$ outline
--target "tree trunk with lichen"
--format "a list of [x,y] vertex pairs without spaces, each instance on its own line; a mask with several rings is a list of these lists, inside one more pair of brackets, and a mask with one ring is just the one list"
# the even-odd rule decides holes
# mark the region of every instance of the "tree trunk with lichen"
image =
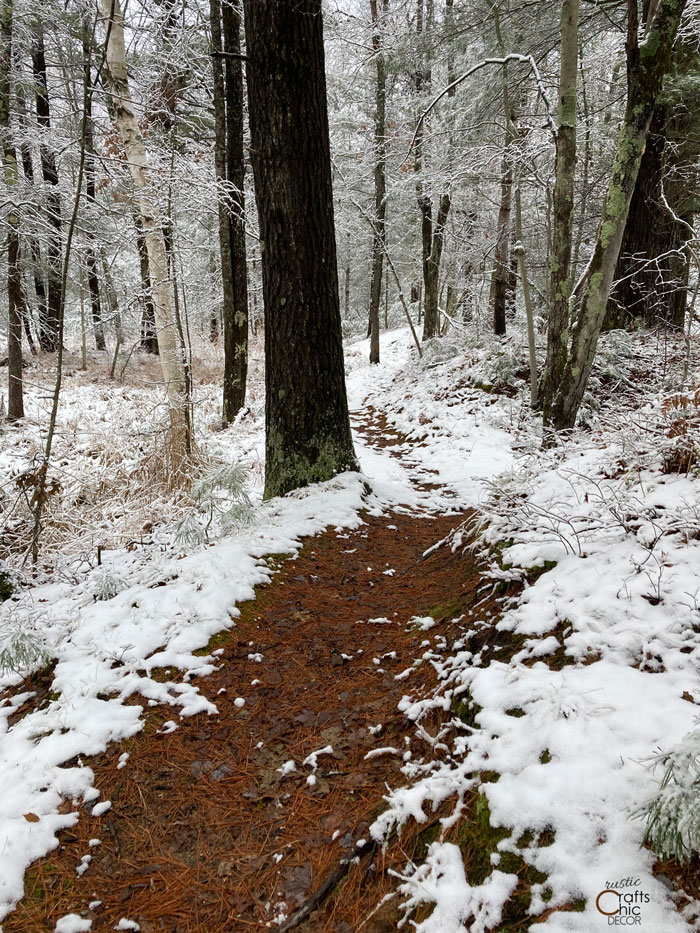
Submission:
[[553,396],[565,370],[568,354],[569,322],[572,267],[571,263],[572,251],[575,170],[576,166],[576,132],[579,0],[563,0],[561,11],[561,47],[556,150],[555,182],[553,198],[553,226],[547,342],[547,354],[541,396],[545,426],[551,426]]
[[157,200],[156,189],[150,178],[150,169],[143,136],[131,98],[126,67],[123,15],[118,0],[99,0],[107,31],[106,70],[117,129],[134,185],[139,195],[139,211],[143,236],[145,240],[151,281],[157,339],[168,407],[169,425],[167,444],[171,481],[177,478],[191,452],[192,440],[183,356],[178,340],[174,311],[172,305],[167,255]]
[[444,192],[440,198],[436,220],[432,224],[432,207],[429,197],[424,197],[420,203],[423,217],[424,243],[423,273],[424,287],[424,324],[423,339],[438,335],[440,331],[439,290],[439,275],[444,242],[444,232],[451,204],[450,193]]
[[245,0],[245,17],[251,150],[260,232],[262,273],[265,310],[266,452],[265,498],[273,497],[312,483],[325,481],[341,471],[358,469],[351,437],[345,384],[338,283],[325,74],[321,0],[298,0],[294,4],[270,0]]
[[[577,290],[581,295],[565,367],[554,393],[547,426],[559,431],[573,427],[592,370],[598,339],[605,315],[632,197],[654,108],[665,75],[670,67],[672,49],[686,0],[660,0],[643,42],[638,42],[637,0],[628,0],[627,70],[628,92],[626,109],[619,135],[615,162],[609,184],[595,246],[583,281]],[[565,339],[565,333],[556,333],[555,339]]]

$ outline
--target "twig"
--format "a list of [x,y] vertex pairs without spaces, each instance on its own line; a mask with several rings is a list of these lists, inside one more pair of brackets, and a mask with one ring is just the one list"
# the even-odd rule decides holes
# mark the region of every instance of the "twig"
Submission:
[[537,85],[547,110],[547,122],[554,141],[557,139],[557,131],[552,115],[552,109],[540,74],[536,63],[532,55],[523,55],[519,53],[509,53],[501,58],[487,58],[474,65],[448,85],[438,94],[423,112],[419,118],[406,157],[401,166],[405,165],[413,149],[426,118],[442,98],[447,95],[474,73],[489,65],[504,65],[509,61],[518,61],[529,65],[534,74]]
[[277,928],[277,933],[285,933],[298,927],[322,904],[348,872],[355,858],[362,857],[369,854],[373,854],[377,847],[377,842],[372,840],[364,840],[353,848],[349,854],[328,877],[323,883],[305,902],[302,906]]

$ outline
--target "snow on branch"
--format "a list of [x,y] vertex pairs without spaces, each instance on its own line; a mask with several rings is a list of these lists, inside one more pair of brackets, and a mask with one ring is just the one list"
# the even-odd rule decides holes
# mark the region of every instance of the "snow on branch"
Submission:
[[557,134],[556,126],[552,114],[552,110],[542,78],[533,56],[529,54],[525,55],[518,53],[510,53],[500,58],[486,58],[472,66],[465,72],[444,88],[433,100],[423,112],[419,118],[405,159],[401,165],[405,165],[414,147],[418,136],[425,120],[442,98],[476,72],[489,65],[504,65],[511,61],[518,61],[529,65],[534,75],[537,86],[544,102],[547,112],[547,122],[554,141],[556,142]]

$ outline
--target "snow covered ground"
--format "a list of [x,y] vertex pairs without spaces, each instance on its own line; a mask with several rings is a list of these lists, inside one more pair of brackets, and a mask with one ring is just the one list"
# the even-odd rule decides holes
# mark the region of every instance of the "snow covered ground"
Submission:
[[[16,696],[0,708],[0,921],[21,896],[26,865],[56,846],[56,831],[77,821],[80,805],[99,806],[90,771],[79,760],[142,728],[142,708],[123,702],[135,692],[184,716],[213,708],[189,678],[215,668],[217,657],[194,655],[215,633],[235,624],[236,606],[271,576],[265,555],[295,553],[302,537],[330,526],[357,527],[361,510],[479,508],[484,520],[478,546],[491,565],[493,584],[524,578],[523,594],[505,602],[499,631],[522,639],[521,651],[506,662],[469,651],[469,634],[479,626],[478,610],[465,621],[458,639],[431,659],[442,675],[435,697],[406,697],[402,707],[418,726],[433,704],[447,709],[458,698],[471,700],[476,711],[473,727],[457,724],[439,761],[407,765],[408,786],[388,794],[388,809],[372,828],[376,839],[410,818],[423,822],[442,802],[479,792],[487,800],[492,823],[506,829],[497,849],[505,855],[523,835],[551,834],[552,844],[516,850],[547,879],[533,889],[532,914],[586,899],[583,911],[552,911],[538,930],[593,931],[609,923],[596,906],[597,894],[622,879],[638,881],[642,930],[695,930],[692,905],[680,914],[665,883],[651,874],[654,857],[641,843],[645,824],[629,815],[658,790],[663,771],[649,769],[649,758],[673,748],[696,727],[700,646],[698,477],[661,472],[682,440],[666,437],[674,412],[661,407],[671,390],[660,383],[642,396],[619,391],[615,406],[588,411],[594,430],[576,435],[565,447],[541,452],[536,424],[521,397],[501,393],[521,363],[511,345],[447,337],[417,361],[406,330],[383,335],[381,367],[369,367],[365,341],[347,346],[349,401],[359,419],[370,405],[408,438],[400,458],[356,440],[362,471],[262,504],[263,410],[258,367],[249,409],[235,426],[214,431],[219,393],[203,375],[197,412],[204,474],[218,463],[241,463],[248,470],[252,521],[224,537],[217,515],[199,544],[178,534],[176,522],[188,513],[203,532],[209,518],[188,501],[144,494],[142,464],[149,447],[137,430],[152,405],[152,388],[93,386],[75,376],[66,387],[57,460],[63,473],[54,513],[65,507],[85,533],[69,548],[57,531],[45,581],[0,606],[0,652],[56,661],[50,702],[8,728],[8,719],[28,696]],[[459,848],[438,839],[422,866],[409,866],[399,884],[408,911],[424,902],[437,907],[417,928],[424,933],[495,930],[517,880],[492,857],[493,871],[483,883],[470,886]],[[8,495],[12,474],[36,452],[42,390],[38,385],[33,420],[5,446],[0,465]],[[20,673],[4,670],[0,687],[19,682]],[[182,676],[162,683],[164,668],[177,668]],[[73,800],[75,812],[57,812],[64,799]],[[134,528],[131,508],[138,509],[143,528]],[[439,484],[436,488],[416,489],[416,479]],[[612,375],[602,370],[598,382],[604,389]],[[550,568],[534,581],[531,567]],[[106,546],[96,567],[96,544]],[[483,771],[499,778],[479,783]]]

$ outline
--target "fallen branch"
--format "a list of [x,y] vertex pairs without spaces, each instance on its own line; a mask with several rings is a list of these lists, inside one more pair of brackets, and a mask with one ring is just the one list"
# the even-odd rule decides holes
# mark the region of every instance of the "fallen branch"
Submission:
[[298,927],[322,904],[348,872],[355,859],[369,854],[373,854],[377,847],[377,842],[370,840],[363,840],[353,848],[349,854],[328,877],[318,889],[285,921],[277,929],[277,933],[285,933]]

